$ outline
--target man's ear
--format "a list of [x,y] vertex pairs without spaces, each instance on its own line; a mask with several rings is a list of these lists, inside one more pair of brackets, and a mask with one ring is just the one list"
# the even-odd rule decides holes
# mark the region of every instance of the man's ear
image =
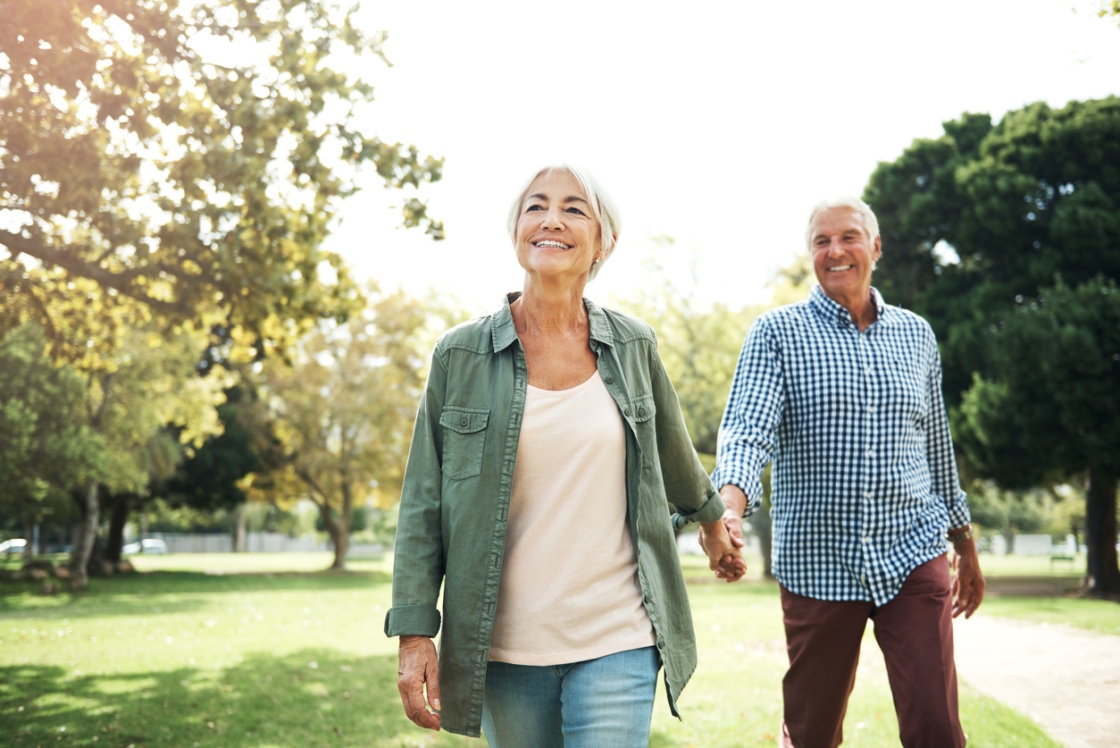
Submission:
[[876,236],[874,240],[873,251],[873,260],[878,261],[881,257],[881,236]]

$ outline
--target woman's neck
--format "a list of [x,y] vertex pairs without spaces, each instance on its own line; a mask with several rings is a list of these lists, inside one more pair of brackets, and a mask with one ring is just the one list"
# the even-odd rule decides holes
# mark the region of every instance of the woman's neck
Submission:
[[584,284],[545,285],[537,283],[527,276],[522,295],[510,306],[518,334],[528,333],[532,335],[565,335],[586,330],[588,325],[587,313],[583,301]]

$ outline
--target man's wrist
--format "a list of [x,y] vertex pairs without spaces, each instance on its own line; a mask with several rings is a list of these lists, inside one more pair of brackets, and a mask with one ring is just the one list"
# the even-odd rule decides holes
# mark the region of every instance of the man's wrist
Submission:
[[749,505],[749,501],[743,489],[734,483],[727,483],[720,487],[719,493],[724,503],[727,510],[732,512],[741,517],[745,514],[746,510]]
[[973,536],[971,525],[965,525],[965,526],[948,530],[947,535],[948,539],[956,549],[972,542]]

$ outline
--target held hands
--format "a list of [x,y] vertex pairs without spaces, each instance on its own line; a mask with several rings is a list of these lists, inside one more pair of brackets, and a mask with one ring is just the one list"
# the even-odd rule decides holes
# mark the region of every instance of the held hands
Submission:
[[981,573],[977,553],[973,539],[969,538],[953,544],[952,568],[955,573],[952,584],[953,606],[952,616],[956,619],[962,612],[967,620],[977,610],[983,599],[986,583]]
[[746,574],[746,564],[742,557],[741,550],[745,544],[742,533],[740,516],[731,509],[727,509],[719,521],[708,523],[700,523],[700,544],[709,558],[709,568],[714,571],[717,578],[725,580],[729,583],[740,579]]
[[[399,651],[398,686],[406,714],[411,721],[423,728],[439,731],[441,726],[440,715],[438,660],[435,648],[431,638],[424,636],[409,636],[401,635],[399,643]],[[425,683],[427,687],[427,695],[432,711],[426,708],[424,693]]]

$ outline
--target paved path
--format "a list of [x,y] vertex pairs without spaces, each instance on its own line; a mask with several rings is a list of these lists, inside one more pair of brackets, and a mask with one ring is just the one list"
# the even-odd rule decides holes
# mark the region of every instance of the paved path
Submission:
[[1069,748],[1115,748],[1120,745],[1120,637],[1094,633],[1061,625],[1050,625],[986,616],[979,612],[970,620],[957,619],[954,630],[956,659],[960,677],[973,687],[1035,720],[1053,738]]

